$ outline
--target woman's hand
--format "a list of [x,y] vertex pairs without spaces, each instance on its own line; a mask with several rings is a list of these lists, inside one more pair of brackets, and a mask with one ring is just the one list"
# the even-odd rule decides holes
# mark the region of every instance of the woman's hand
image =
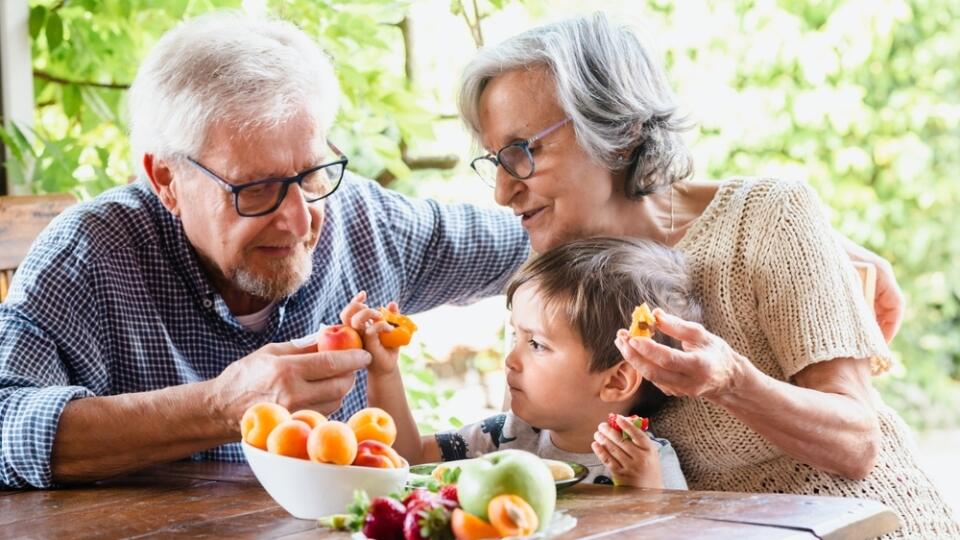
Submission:
[[658,446],[651,441],[648,435],[622,416],[617,415],[617,423],[629,437],[628,439],[605,423],[598,425],[591,448],[611,474],[615,485],[662,489],[663,485]]
[[645,378],[652,382],[667,395],[715,398],[732,391],[747,360],[733,349],[721,338],[705,330],[703,326],[666,313],[658,308],[653,313],[656,318],[657,330],[680,341],[683,347],[682,351],[658,343],[648,338],[630,337],[625,329],[618,330],[616,345],[625,359]]
[[[399,349],[383,347],[378,334],[392,330],[392,326],[384,320],[379,311],[365,305],[366,295],[365,291],[360,291],[341,312],[341,321],[361,334],[365,349],[371,354],[372,360],[367,369],[370,376],[378,376],[394,374],[399,372],[398,362]],[[395,302],[389,302],[387,309],[395,312],[399,309]]]

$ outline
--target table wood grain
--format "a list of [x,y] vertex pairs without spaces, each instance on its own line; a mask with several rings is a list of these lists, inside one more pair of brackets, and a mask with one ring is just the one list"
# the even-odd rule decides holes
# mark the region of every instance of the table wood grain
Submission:
[[[278,506],[260,486],[247,465],[203,462],[178,462],[86,486],[39,491],[0,491],[0,538],[145,538],[202,537],[310,539],[347,539],[350,535],[318,528],[314,521],[295,519]],[[707,538],[795,540],[821,538],[830,540],[871,538],[894,530],[899,526],[896,515],[880,503],[861,499],[791,495],[633,489],[581,484],[562,492],[557,506],[578,519],[577,527],[559,539]]]

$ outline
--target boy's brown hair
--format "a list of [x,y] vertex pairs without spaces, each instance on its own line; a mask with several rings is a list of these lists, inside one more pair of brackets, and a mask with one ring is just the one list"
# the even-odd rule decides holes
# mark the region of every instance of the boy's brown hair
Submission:
[[[604,371],[624,360],[614,343],[617,330],[628,327],[633,309],[645,301],[651,309],[658,307],[685,320],[700,322],[701,310],[683,256],[678,252],[652,242],[630,238],[598,237],[574,241],[551,250],[524,265],[512,279],[507,288],[507,305],[511,308],[513,296],[520,286],[530,282],[545,299],[545,303],[552,316],[561,316],[578,333],[591,358],[589,368],[591,372]],[[650,381],[644,378],[633,413],[644,415],[652,414],[666,398]],[[658,331],[652,338],[656,341],[678,349],[679,343]]]

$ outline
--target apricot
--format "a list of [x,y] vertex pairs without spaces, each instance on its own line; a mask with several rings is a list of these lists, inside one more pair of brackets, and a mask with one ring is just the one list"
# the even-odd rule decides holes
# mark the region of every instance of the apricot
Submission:
[[418,329],[416,325],[412,320],[398,312],[395,312],[381,306],[379,310],[384,320],[393,327],[391,330],[379,333],[379,338],[382,345],[387,348],[398,348],[409,344],[412,338],[414,332]]
[[358,443],[358,452],[352,465],[379,468],[401,468],[405,466],[405,462],[393,448],[375,440],[365,440]]
[[266,450],[266,441],[271,431],[279,424],[291,418],[287,409],[280,405],[273,403],[264,402],[255,404],[247,409],[241,418],[240,425],[242,439],[252,446]]
[[297,420],[299,420],[309,425],[311,429],[322,423],[327,421],[327,418],[322,414],[316,411],[307,409],[303,409],[292,413],[291,418]]
[[388,446],[392,446],[396,439],[397,433],[397,428],[395,423],[391,416],[381,408],[371,407],[360,410],[349,418],[348,424],[353,430],[358,441],[371,440],[376,440]]
[[307,440],[311,431],[311,427],[306,423],[302,421],[294,419],[290,419],[279,424],[272,430],[267,438],[266,446],[268,452],[280,455],[303,459],[308,459],[307,446]]
[[458,507],[453,512],[451,518],[451,528],[456,540],[481,540],[501,537],[497,529],[489,523],[478,517],[468,513]]
[[312,429],[307,440],[307,450],[309,458],[313,461],[317,462],[341,465],[349,465],[353,463],[356,457],[358,449],[358,443],[354,432],[347,424],[337,421],[327,421]]
[[505,494],[494,497],[488,504],[488,515],[491,524],[501,536],[526,536],[532,534],[539,526],[538,516],[532,507],[518,495]]
[[656,331],[656,320],[648,305],[645,302],[635,308],[632,314],[631,324],[629,330],[629,335],[633,337],[652,337]]

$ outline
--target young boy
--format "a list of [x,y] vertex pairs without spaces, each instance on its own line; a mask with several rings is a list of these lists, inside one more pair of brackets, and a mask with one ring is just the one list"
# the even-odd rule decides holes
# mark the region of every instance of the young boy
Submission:
[[[623,417],[632,414],[651,416],[667,398],[622,358],[615,345],[617,330],[628,325],[633,309],[643,302],[688,320],[699,320],[700,314],[681,255],[654,243],[630,239],[597,238],[575,241],[552,250],[526,264],[511,281],[506,292],[515,342],[505,361],[512,411],[494,416],[456,431],[421,437],[406,400],[397,362],[398,350],[383,348],[377,333],[391,329],[377,311],[364,305],[365,293],[359,293],[340,315],[344,323],[358,330],[373,358],[368,370],[368,398],[370,405],[385,409],[397,422],[398,434],[394,447],[411,463],[465,459],[501,449],[516,448],[530,451],[542,457],[583,464],[591,471],[586,481],[655,488],[687,489],[676,454],[668,442],[641,431]],[[617,423],[630,438],[626,439],[605,422],[610,412],[618,413]],[[652,339],[677,347],[670,339],[658,333]]]

